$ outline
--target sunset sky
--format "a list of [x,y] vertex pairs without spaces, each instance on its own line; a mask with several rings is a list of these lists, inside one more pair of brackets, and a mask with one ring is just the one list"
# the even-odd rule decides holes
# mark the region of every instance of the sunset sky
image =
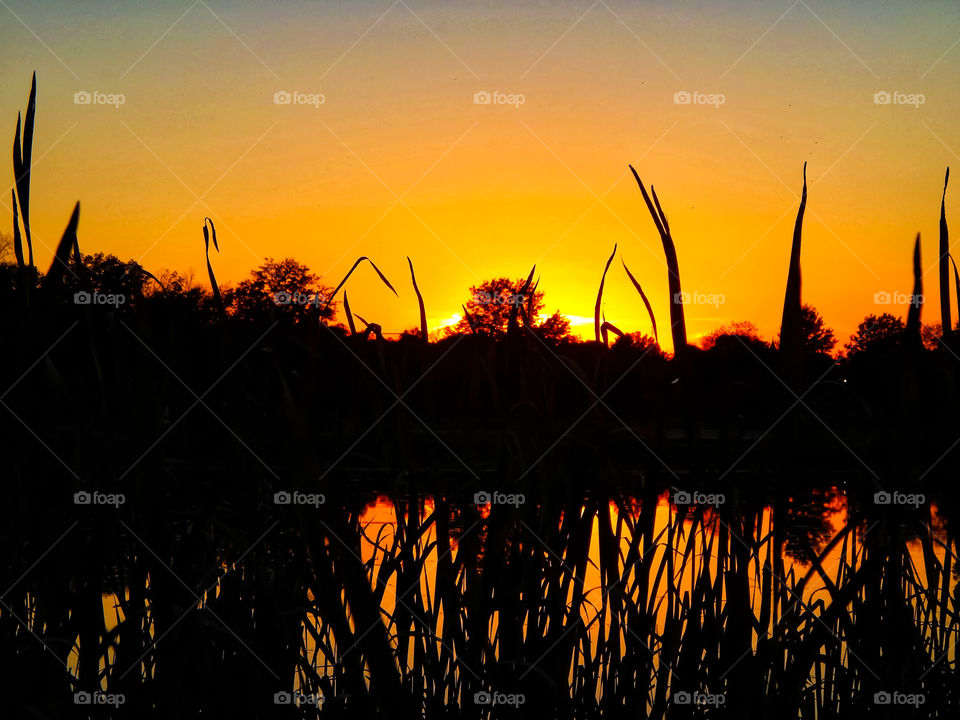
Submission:
[[[75,201],[81,200],[80,247],[138,260],[155,274],[167,267],[205,277],[201,228],[204,216],[214,218],[221,243],[213,262],[220,284],[235,283],[266,258],[296,257],[334,285],[360,254],[372,257],[398,289],[399,301],[364,267],[349,284],[352,309],[393,333],[418,324],[417,306],[404,258],[412,257],[432,327],[457,314],[471,284],[499,275],[524,276],[536,262],[548,310],[590,318],[603,265],[615,245],[649,296],[662,328],[668,327],[667,277],[660,240],[627,165],[656,187],[674,233],[684,290],[725,301],[687,307],[688,334],[695,338],[731,320],[753,320],[769,340],[778,332],[790,244],[805,160],[810,184],[803,248],[803,293],[844,341],[865,314],[905,309],[876,303],[875,292],[910,293],[912,240],[922,232],[928,321],[938,321],[936,260],[939,207],[945,166],[960,166],[960,3],[787,0],[759,2],[487,2],[460,4],[407,0],[367,2],[114,2],[0,0],[0,147],[11,147],[17,112],[25,108],[33,70],[38,74],[38,117],[31,205],[38,266],[45,270]],[[645,310],[617,259],[611,269],[603,306],[607,319],[625,330],[651,331]],[[123,105],[74,103],[77,92],[123,94]],[[322,104],[275,104],[277,91],[324,97]],[[477,104],[475,93],[522,95],[523,104]],[[960,234],[960,204],[956,187],[947,193],[948,218]],[[0,198],[0,231],[12,231],[9,188]],[[714,104],[674,102],[677,92],[713,97]],[[875,103],[877,92],[891,92],[890,104]]]

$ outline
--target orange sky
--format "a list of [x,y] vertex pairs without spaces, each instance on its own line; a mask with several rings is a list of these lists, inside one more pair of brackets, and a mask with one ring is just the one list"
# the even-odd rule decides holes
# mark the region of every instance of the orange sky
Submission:
[[[75,200],[81,200],[80,248],[135,258],[156,274],[162,267],[188,271],[205,280],[201,222],[209,214],[217,223],[222,253],[212,261],[222,285],[240,279],[266,257],[295,257],[335,284],[358,256],[369,255],[398,287],[399,301],[364,269],[348,285],[354,310],[394,332],[417,324],[417,309],[404,258],[413,258],[431,326],[455,315],[473,283],[496,275],[524,276],[536,261],[548,309],[591,318],[600,273],[615,242],[650,297],[662,327],[668,324],[666,275],[660,241],[626,165],[656,186],[675,235],[684,290],[725,301],[687,307],[688,332],[694,338],[727,321],[752,319],[770,339],[778,330],[792,229],[805,160],[810,184],[803,253],[804,301],[814,303],[844,340],[865,314],[892,309],[874,302],[875,292],[910,293],[912,238],[922,232],[928,300],[924,320],[939,320],[935,263],[942,172],[960,149],[958,78],[960,67],[960,5],[954,3],[824,2],[682,2],[486,3],[468,8],[404,0],[345,4],[185,2],[141,4],[8,0],[0,10],[0,113],[12,135],[17,111],[25,107],[31,71],[38,70],[39,102],[32,206],[39,266],[46,267]],[[650,331],[645,312],[617,259],[608,278],[604,307],[607,319],[624,329]],[[122,106],[74,104],[77,91],[124,94]],[[276,91],[324,94],[319,106],[274,104]],[[874,103],[877,91],[923,94],[921,106]],[[523,105],[474,104],[475,92],[523,94]],[[676,92],[723,94],[722,105],[675,104]],[[0,198],[0,212],[10,214],[9,191]]]

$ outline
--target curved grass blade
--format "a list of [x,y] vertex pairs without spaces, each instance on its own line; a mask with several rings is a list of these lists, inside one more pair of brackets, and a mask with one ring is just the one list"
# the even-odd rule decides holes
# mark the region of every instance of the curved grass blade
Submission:
[[[408,255],[407,259],[410,269],[413,286],[418,299],[420,320],[421,338],[424,343],[428,342],[428,333],[424,302],[416,280],[414,268]],[[346,300],[346,292],[345,294],[345,302]]]
[[640,284],[631,273],[622,258],[621,258],[623,266],[629,278],[634,285],[645,305],[652,324],[655,340],[659,346],[659,344],[657,327],[655,317],[651,305]]
[[347,320],[351,335],[356,335],[356,329],[354,319],[349,306],[348,297],[346,292],[344,292],[344,308]]
[[[950,338],[952,334],[948,261],[949,251],[949,239],[948,228],[945,215],[945,195],[949,178],[949,166],[945,174],[944,184],[939,225],[939,274],[942,335],[945,340]],[[958,296],[958,312],[960,312],[960,296]]]
[[30,197],[30,183],[32,167],[32,149],[34,133],[36,108],[36,73],[34,72],[26,111],[24,116],[23,133],[22,168],[22,175],[18,176],[18,195],[20,199],[26,240],[28,249],[28,264],[33,267],[34,263],[32,241],[32,231],[30,225],[29,203]]
[[17,198],[20,203],[20,211],[23,216],[23,231],[27,241],[28,264],[33,268],[33,234],[30,230],[30,170],[33,160],[33,130],[37,112],[37,73],[34,71],[30,89],[30,98],[27,102],[27,111],[23,118],[23,139],[21,143],[20,130],[20,114],[17,112],[17,127],[13,140],[13,168],[14,184],[17,190]]
[[960,272],[958,272],[957,265],[954,259],[951,254],[948,254],[950,260],[953,265],[955,282],[955,287],[958,300],[958,307],[960,307]]
[[47,281],[54,285],[62,284],[65,272],[75,273],[69,268],[69,259],[71,251],[78,246],[77,236],[80,208],[81,203],[77,202],[66,229],[57,247],[53,261],[46,275]]
[[382,329],[380,325],[376,323],[368,323],[363,317],[356,313],[356,317],[364,323],[365,327],[362,335],[365,340],[372,333],[377,340],[383,340],[382,333]]
[[14,251],[18,266],[22,269],[24,266],[24,260],[22,242],[19,226],[18,208],[15,191],[11,189],[11,194],[13,213],[13,225],[14,247]]
[[616,242],[613,251],[607,261],[600,282],[595,308],[595,338],[598,343],[601,342],[601,307],[602,297],[606,274],[617,250]]
[[624,337],[624,333],[614,325],[606,320],[604,313],[601,329],[602,340],[604,345],[608,347],[608,341],[609,333],[611,332],[619,338]]
[[[139,267],[139,272],[146,277],[154,281],[162,290],[166,291],[166,289],[160,280],[149,271],[142,267]],[[77,251],[79,254],[79,250],[77,247]]]
[[32,244],[32,234],[30,226],[29,204],[30,198],[30,177],[32,161],[32,148],[35,124],[36,106],[36,73],[34,72],[27,108],[23,120],[23,134],[21,143],[21,117],[18,113],[13,152],[13,158],[16,192],[20,207],[24,228],[24,233],[28,249],[28,264],[32,267],[34,263]]
[[[616,326],[609,322],[604,320],[603,324],[601,328],[604,333],[611,332],[619,338],[625,337],[625,333]],[[604,341],[606,344],[606,336]]]
[[216,236],[215,226],[213,222],[209,217],[204,217],[203,233],[205,248],[206,262],[213,295],[216,304],[221,317],[225,315],[225,310],[220,290],[210,261],[209,249],[212,233],[212,241],[215,248],[219,253],[219,248]]
[[801,279],[801,253],[802,225],[807,198],[806,164],[804,162],[802,195],[795,224],[781,324],[780,339],[780,350],[792,365],[799,362],[799,357],[802,352],[803,340],[802,336]]
[[389,281],[379,269],[372,260],[365,256],[361,256],[354,264],[341,281],[329,296],[324,306],[324,309],[330,305],[337,293],[347,281],[359,264],[365,260],[371,265],[385,285],[398,297],[397,292]]
[[685,352],[687,347],[687,342],[678,259],[675,244],[671,235],[667,221],[654,189],[651,187],[656,203],[652,202],[638,174],[632,165],[628,165],[639,187],[650,214],[661,237],[668,271],[668,287],[670,295],[670,305],[671,329],[675,355]]

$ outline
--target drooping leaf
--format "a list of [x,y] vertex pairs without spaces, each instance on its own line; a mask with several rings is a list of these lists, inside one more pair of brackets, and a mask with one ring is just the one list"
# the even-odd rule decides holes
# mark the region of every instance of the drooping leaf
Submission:
[[631,273],[622,258],[622,262],[626,273],[638,292],[647,310],[649,316],[651,320],[655,341],[659,344],[657,328],[655,317],[651,305],[640,284]]
[[383,340],[382,329],[380,325],[376,323],[368,323],[363,317],[358,314],[355,316],[363,322],[365,327],[362,336],[365,340],[372,334],[373,334],[376,340]]
[[619,338],[624,337],[625,333],[611,323],[604,319],[604,321],[601,326],[602,341],[606,347],[608,344],[608,333],[613,333]]
[[166,290],[166,289],[160,280],[149,271],[141,266],[139,268],[139,272],[148,278],[154,281],[162,290]]
[[209,217],[204,217],[203,233],[207,268],[213,296],[221,317],[225,315],[225,310],[220,290],[210,261],[209,248],[212,234],[212,241],[215,248],[219,253],[219,248],[216,236],[215,226],[213,222]]
[[613,251],[607,261],[600,282],[595,308],[595,337],[597,343],[601,342],[601,309],[602,297],[606,275],[617,250],[617,244],[615,243]]
[[424,301],[418,286],[412,262],[408,255],[407,259],[410,269],[413,286],[418,299],[420,322],[420,329],[421,339],[424,343],[428,342],[428,333]]
[[344,277],[328,297],[324,305],[324,309],[330,305],[337,293],[343,286],[361,262],[365,260],[370,264],[383,282],[397,297],[397,292],[389,281],[372,260],[365,256],[361,256],[354,264]]

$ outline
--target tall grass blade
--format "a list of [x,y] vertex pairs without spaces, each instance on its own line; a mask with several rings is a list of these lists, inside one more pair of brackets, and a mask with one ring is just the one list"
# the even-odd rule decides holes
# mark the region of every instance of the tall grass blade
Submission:
[[[949,251],[949,241],[948,228],[945,215],[945,195],[949,178],[949,166],[945,174],[944,186],[941,207],[941,211],[939,227],[939,277],[942,335],[945,340],[949,339],[952,334],[948,261]],[[960,312],[960,296],[958,296],[958,312]]]
[[601,324],[601,309],[602,297],[606,275],[617,250],[616,242],[613,251],[607,261],[602,275],[598,291],[597,299],[595,305],[595,338],[598,343],[602,341]]
[[212,234],[212,242],[217,252],[219,252],[219,248],[216,236],[215,226],[213,222],[208,216],[204,218],[203,232],[205,247],[206,262],[213,295],[216,305],[222,318],[225,314],[225,310],[220,290],[210,261],[209,248]]
[[540,278],[538,278],[529,294],[527,301],[527,307],[524,319],[526,325],[532,328],[535,322],[534,313],[534,301],[536,292],[539,285]]
[[[510,313],[508,320],[508,326],[507,331],[508,335],[514,334],[519,328],[518,321],[518,316],[521,302],[512,302]],[[519,289],[517,295],[521,298],[525,297],[530,288],[537,265],[534,265],[524,283]]]
[[46,275],[46,280],[53,285],[58,285],[62,284],[65,273],[69,271],[73,273],[69,266],[70,253],[76,248],[78,253],[77,231],[81,204],[77,202],[66,229],[57,247],[53,261]]
[[350,309],[347,293],[344,291],[344,308],[347,320],[351,335],[356,335],[356,329],[354,319]]
[[781,324],[780,339],[780,349],[789,365],[796,365],[802,353],[803,341],[802,337],[801,280],[801,253],[802,225],[807,198],[806,163],[804,163],[803,174],[803,188],[794,230]]
[[908,344],[917,345],[922,345],[920,316],[922,304],[922,274],[920,244],[920,233],[918,233],[915,243],[913,258],[914,286],[906,326],[904,330],[905,338]]
[[13,212],[13,224],[14,252],[19,268],[24,268],[24,260],[22,242],[19,226],[18,208],[15,191],[11,189],[11,196]]
[[329,296],[324,305],[324,309],[330,305],[337,293],[344,285],[352,274],[362,261],[366,260],[373,268],[385,285],[398,297],[396,290],[385,276],[379,269],[372,260],[365,256],[361,256],[354,264],[344,277]]
[[[408,256],[407,258],[410,269],[413,286],[418,299],[420,322],[420,329],[421,339],[424,343],[428,343],[428,331],[425,310],[424,300],[418,286],[412,262]],[[346,292],[345,294],[345,303],[346,301]]]
[[645,202],[661,238],[668,270],[668,284],[670,296],[671,326],[675,355],[685,352],[687,348],[686,331],[678,260],[674,241],[670,233],[669,226],[653,187],[651,188],[656,204],[652,202],[636,170],[630,165],[630,169],[640,189]]
[[23,134],[21,143],[21,117],[18,115],[13,152],[13,159],[16,191],[19,202],[24,228],[24,233],[28,249],[28,265],[34,266],[29,210],[30,192],[30,179],[32,160],[32,148],[35,124],[36,104],[36,75],[34,71],[28,105],[23,120]]
[[658,334],[656,322],[652,307],[640,284],[631,273],[622,258],[621,258],[623,266],[629,278],[638,292],[647,310],[649,316],[651,320],[655,340],[659,346]]
[[477,327],[475,319],[471,316],[469,312],[463,304],[462,306],[463,312],[472,333],[477,335]]
[[960,308],[960,272],[958,272],[957,265],[954,259],[951,254],[948,254],[954,270],[955,288],[958,300],[958,308]]

